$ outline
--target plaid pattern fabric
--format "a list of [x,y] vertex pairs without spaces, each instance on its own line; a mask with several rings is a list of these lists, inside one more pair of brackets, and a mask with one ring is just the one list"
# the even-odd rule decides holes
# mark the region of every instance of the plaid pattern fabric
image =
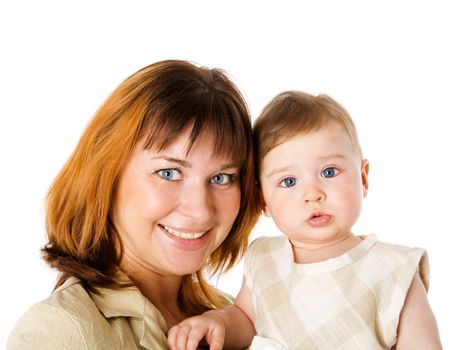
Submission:
[[287,349],[316,349],[323,350],[346,349],[391,349],[397,342],[397,328],[402,307],[414,274],[418,271],[427,290],[429,279],[429,267],[426,252],[422,249],[393,245],[379,242],[375,235],[364,236],[361,243],[348,252],[338,257],[321,262],[309,264],[295,264],[293,258],[292,247],[287,237],[261,237],[252,243],[245,258],[245,273],[246,283],[252,291],[255,314],[254,322],[258,337],[274,339]]

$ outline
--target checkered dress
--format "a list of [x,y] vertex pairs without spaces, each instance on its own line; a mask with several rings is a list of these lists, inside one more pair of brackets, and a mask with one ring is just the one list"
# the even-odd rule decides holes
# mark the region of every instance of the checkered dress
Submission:
[[399,316],[414,274],[418,271],[427,290],[428,289],[429,273],[428,257],[423,249],[393,245],[379,242],[374,234],[362,237],[362,242],[348,252],[338,257],[321,262],[308,264],[294,264],[292,247],[287,237],[262,237],[252,242],[245,259],[245,272],[246,282],[252,291],[255,314],[254,322],[258,336],[253,343],[251,349],[257,348],[254,344],[262,344],[261,349],[266,349],[267,338],[273,339],[286,349],[318,349],[323,350],[346,349],[391,349],[396,344]]

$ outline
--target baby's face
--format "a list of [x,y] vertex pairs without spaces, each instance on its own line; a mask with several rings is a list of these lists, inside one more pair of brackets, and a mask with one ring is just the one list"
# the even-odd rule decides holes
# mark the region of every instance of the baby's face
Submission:
[[361,211],[362,201],[367,189],[368,162],[361,159],[360,153],[354,146],[351,140],[342,126],[334,121],[318,130],[307,134],[298,134],[270,151],[263,159],[261,167],[261,183],[265,204],[265,214],[272,217],[274,221],[281,231],[290,238],[292,243],[296,246],[307,243],[316,244],[320,243],[324,245],[351,233],[351,228],[356,221]]

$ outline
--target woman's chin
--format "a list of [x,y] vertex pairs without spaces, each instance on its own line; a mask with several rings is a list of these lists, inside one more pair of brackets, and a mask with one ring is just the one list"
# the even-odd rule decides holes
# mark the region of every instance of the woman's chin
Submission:
[[203,268],[206,264],[207,258],[207,254],[190,254],[183,254],[176,256],[168,257],[166,264],[169,272],[175,275],[181,276],[191,274]]

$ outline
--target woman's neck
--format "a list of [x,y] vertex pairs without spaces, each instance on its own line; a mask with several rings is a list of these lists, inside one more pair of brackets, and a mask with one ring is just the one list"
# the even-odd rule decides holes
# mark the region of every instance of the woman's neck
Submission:
[[167,276],[160,273],[144,267],[132,260],[125,257],[122,269],[128,276],[134,284],[149,301],[160,311],[168,326],[170,327],[180,322],[188,316],[182,311],[178,301],[178,297],[183,278],[182,276]]
[[350,234],[332,242],[325,244],[315,244],[310,246],[296,245],[291,242],[293,249],[294,257],[294,261],[301,264],[306,263],[314,263],[324,261],[342,255],[356,246],[363,240],[355,235]]

